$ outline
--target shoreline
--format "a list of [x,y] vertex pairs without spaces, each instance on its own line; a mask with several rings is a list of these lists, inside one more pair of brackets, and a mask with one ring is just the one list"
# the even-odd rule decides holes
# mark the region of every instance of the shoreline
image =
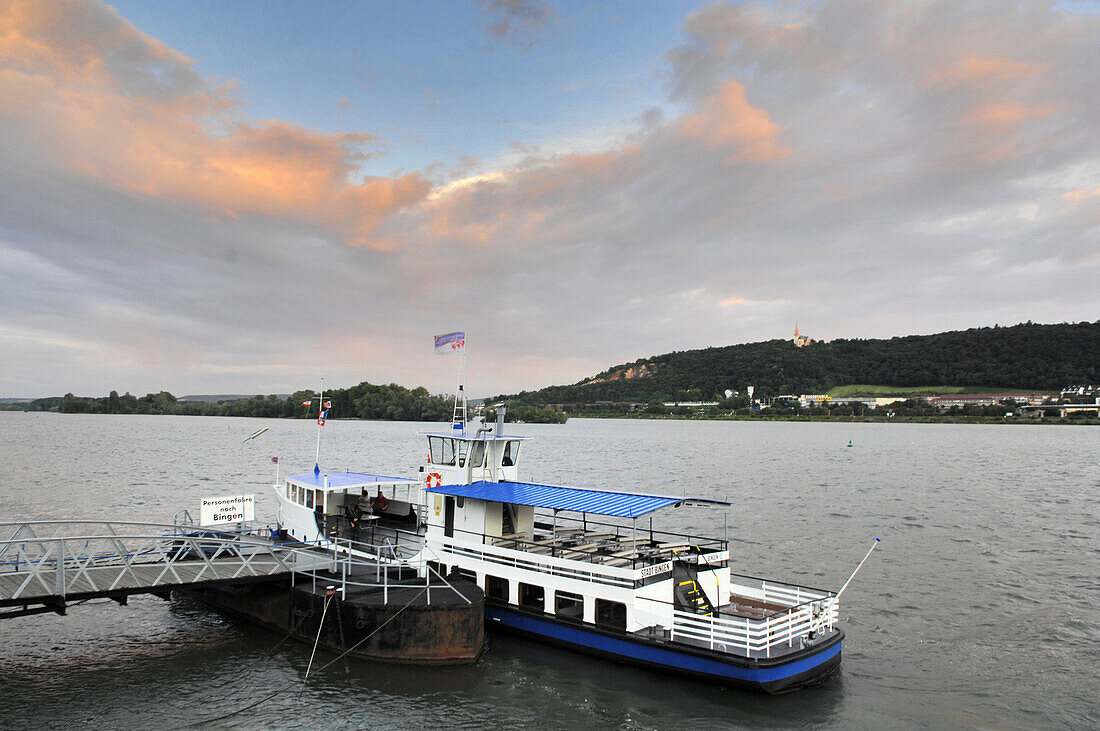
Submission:
[[[890,417],[800,415],[755,416],[751,415],[693,416],[663,415],[637,413],[633,414],[598,414],[568,415],[568,419],[612,419],[668,421],[720,421],[846,423],[963,424],[1004,425],[1100,426],[1100,418],[1061,418],[1005,417],[959,416],[938,418],[929,416],[913,417],[900,416]],[[260,419],[274,419],[288,421],[310,421],[302,418],[240,415],[166,414],[149,413],[139,414],[82,412],[77,414],[48,410],[32,410],[0,409],[0,412],[95,416],[169,416],[195,418]],[[378,419],[347,418],[329,418],[328,421],[352,422],[401,422],[409,420]],[[558,422],[539,422],[535,421],[513,422],[507,424],[554,424]]]
[[1030,424],[1057,425],[1100,425],[1100,419],[1092,418],[1087,419],[1014,417],[1010,418],[974,416],[934,417],[925,416],[917,417],[890,417],[795,415],[769,416],[736,415],[710,416],[690,416],[639,414],[587,414],[585,415],[570,415],[569,419],[635,419],[689,421],[744,421],[775,422],[856,423],[917,423],[940,424]]

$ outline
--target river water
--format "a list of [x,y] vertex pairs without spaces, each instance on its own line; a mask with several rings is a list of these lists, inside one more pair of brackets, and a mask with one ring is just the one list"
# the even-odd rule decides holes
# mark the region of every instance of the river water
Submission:
[[[879,727],[1096,728],[1100,718],[1100,428],[1077,426],[571,420],[567,425],[518,425],[509,429],[534,437],[521,454],[521,478],[535,481],[732,499],[729,510],[685,508],[668,512],[655,526],[730,539],[734,571],[838,590],[877,535],[884,539],[843,597],[840,623],[846,634],[842,670],[823,685],[778,697],[725,689],[616,665],[504,636],[490,635],[487,653],[473,666],[424,669],[355,661],[347,675],[339,662],[303,681],[310,648],[183,600],[132,597],[125,608],[109,601],[72,607],[67,616],[41,615],[0,621],[0,727],[178,727],[191,724],[246,728],[481,727],[600,728]],[[294,472],[312,469],[316,441],[308,422],[219,418],[67,415],[0,411],[0,520],[86,518],[168,522],[180,508],[196,512],[200,497],[255,491],[258,519],[274,520],[272,455]],[[329,421],[320,459],[325,467],[411,475],[427,450],[417,424]],[[203,724],[273,695],[253,708],[209,724]],[[271,429],[253,442],[241,441],[263,425]]]

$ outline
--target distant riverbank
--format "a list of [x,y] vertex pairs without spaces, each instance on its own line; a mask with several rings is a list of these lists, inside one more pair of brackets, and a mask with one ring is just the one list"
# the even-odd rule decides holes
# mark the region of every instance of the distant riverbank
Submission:
[[625,414],[572,414],[570,419],[611,419],[697,421],[751,421],[789,422],[856,423],[919,423],[942,424],[1022,424],[1081,425],[1100,425],[1100,419],[1092,418],[1058,418],[1006,417],[947,415],[941,417],[929,416],[903,416],[801,415],[724,415],[720,416],[700,415],[658,415],[640,412]]

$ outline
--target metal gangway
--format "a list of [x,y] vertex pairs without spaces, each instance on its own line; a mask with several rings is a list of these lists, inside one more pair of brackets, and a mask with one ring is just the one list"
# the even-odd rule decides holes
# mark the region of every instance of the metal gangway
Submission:
[[0,619],[49,612],[64,614],[71,603],[106,597],[124,605],[129,595],[146,593],[166,597],[173,590],[292,577],[295,572],[313,572],[333,566],[334,557],[301,544],[275,541],[269,529],[229,531],[212,530],[189,525],[87,520],[0,522]]

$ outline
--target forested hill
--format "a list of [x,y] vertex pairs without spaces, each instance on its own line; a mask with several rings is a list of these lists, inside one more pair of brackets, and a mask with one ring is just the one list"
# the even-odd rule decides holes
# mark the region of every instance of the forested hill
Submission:
[[1100,382],[1100,321],[1092,323],[1050,325],[1026,324],[878,340],[842,339],[797,348],[787,339],[669,353],[617,366],[579,383],[497,398],[532,404],[620,401],[651,402],[678,399],[715,399],[727,389],[743,391],[747,385],[755,385],[759,395],[823,393],[834,387],[851,384],[871,384],[891,386],[955,386],[1000,389],[1058,390],[1068,385]]

